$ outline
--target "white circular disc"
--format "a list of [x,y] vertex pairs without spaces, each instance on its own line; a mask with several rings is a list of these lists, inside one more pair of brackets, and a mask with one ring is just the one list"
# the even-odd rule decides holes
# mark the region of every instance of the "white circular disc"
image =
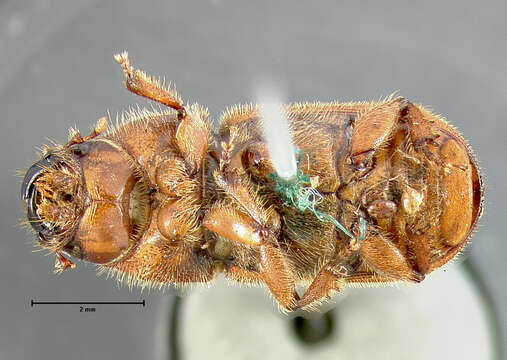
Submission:
[[340,294],[335,300],[335,331],[328,340],[309,346],[304,344],[295,336],[289,316],[281,314],[264,289],[231,286],[221,279],[211,289],[197,289],[183,299],[180,340],[182,356],[186,359],[263,359],[305,359],[345,359],[349,360],[372,359],[406,359],[417,360],[458,359],[462,360],[493,359],[492,340],[492,330],[488,322],[486,305],[477,288],[463,266],[455,265],[444,271],[438,271],[420,284],[396,287],[349,289],[346,296]]

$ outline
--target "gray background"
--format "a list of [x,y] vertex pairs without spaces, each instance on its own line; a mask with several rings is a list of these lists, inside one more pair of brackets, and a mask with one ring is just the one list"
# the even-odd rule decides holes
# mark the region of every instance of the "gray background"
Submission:
[[[431,1],[412,3],[399,1],[281,2],[219,0],[198,2],[134,1],[0,1],[0,142],[2,170],[0,174],[1,223],[0,258],[0,359],[42,358],[162,358],[167,312],[172,292],[130,290],[102,277],[97,280],[93,266],[79,263],[79,269],[57,277],[52,274],[53,257],[34,252],[30,235],[18,225],[24,216],[19,195],[20,180],[15,171],[26,169],[36,158],[35,149],[50,140],[65,142],[69,126],[76,126],[85,134],[95,120],[109,112],[114,115],[131,105],[146,103],[123,90],[121,70],[112,59],[112,54],[128,48],[133,63],[152,74],[163,76],[174,82],[184,98],[208,106],[215,120],[228,104],[254,101],[253,91],[261,78],[271,79],[283,91],[288,101],[368,100],[381,98],[395,91],[411,100],[430,105],[436,113],[444,114],[467,138],[480,159],[487,184],[486,210],[478,231],[465,254],[476,267],[485,287],[492,299],[498,323],[505,328],[507,317],[506,252],[505,229],[507,130],[507,4],[503,1],[464,2],[460,1]],[[96,314],[80,314],[76,305],[29,308],[30,299],[47,300],[147,300],[146,308],[133,305],[99,307]]]

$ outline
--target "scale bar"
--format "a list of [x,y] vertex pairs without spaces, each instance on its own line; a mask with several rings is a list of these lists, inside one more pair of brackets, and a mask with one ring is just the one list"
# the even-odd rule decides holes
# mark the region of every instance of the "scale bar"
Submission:
[[58,304],[57,305],[69,304],[74,305],[109,305],[130,304],[141,305],[145,308],[145,300],[139,301],[99,301],[93,302],[71,301],[36,301],[32,299],[30,303],[32,308],[35,305]]

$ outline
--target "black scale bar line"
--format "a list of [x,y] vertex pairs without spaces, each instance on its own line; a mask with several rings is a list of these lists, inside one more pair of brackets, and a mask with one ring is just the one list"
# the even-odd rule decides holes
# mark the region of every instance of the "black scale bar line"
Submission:
[[32,299],[30,303],[32,308],[35,305],[44,305],[48,304],[61,305],[65,304],[84,305],[109,305],[130,304],[141,305],[145,308],[145,300],[139,301],[99,301],[93,302],[71,301],[36,301]]

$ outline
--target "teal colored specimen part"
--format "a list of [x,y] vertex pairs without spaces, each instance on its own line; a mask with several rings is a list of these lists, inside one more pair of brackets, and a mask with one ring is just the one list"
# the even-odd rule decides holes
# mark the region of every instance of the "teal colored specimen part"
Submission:
[[[314,188],[310,186],[310,175],[304,174],[299,168],[296,175],[289,179],[282,178],[277,173],[272,173],[267,176],[276,182],[275,191],[279,193],[286,204],[294,207],[303,212],[307,210],[312,212],[321,222],[331,222],[346,235],[353,239],[360,241],[365,238],[367,225],[365,220],[360,216],[360,236],[357,238],[333,217],[328,214],[319,211],[315,208],[323,199],[322,195]],[[302,152],[298,149],[296,153],[298,157],[298,164]]]

